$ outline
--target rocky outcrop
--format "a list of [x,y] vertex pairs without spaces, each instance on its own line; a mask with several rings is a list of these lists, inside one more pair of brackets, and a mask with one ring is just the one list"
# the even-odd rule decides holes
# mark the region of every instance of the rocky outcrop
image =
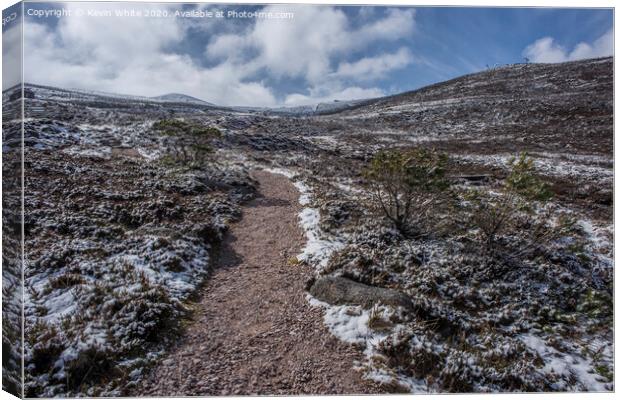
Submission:
[[312,295],[319,300],[334,305],[341,305],[345,304],[361,306],[365,308],[369,308],[378,303],[396,307],[399,306],[409,309],[413,308],[410,298],[404,294],[395,290],[370,286],[342,277],[326,277],[320,278],[313,283],[309,290]]

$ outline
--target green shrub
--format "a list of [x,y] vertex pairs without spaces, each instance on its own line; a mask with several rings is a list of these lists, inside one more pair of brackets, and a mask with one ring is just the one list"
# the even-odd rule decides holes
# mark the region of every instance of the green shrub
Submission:
[[445,178],[445,170],[447,162],[447,155],[432,150],[417,149],[398,151],[381,151],[373,159],[364,172],[364,176],[369,183],[371,190],[371,202],[404,234],[422,234],[425,223],[432,219],[433,210],[446,198],[442,196],[449,186],[448,182]]
[[[466,199],[472,208],[471,216],[469,225],[477,229],[478,233],[477,237],[481,246],[482,253],[489,258],[515,259],[532,255],[535,250],[541,246],[568,233],[575,222],[564,216],[556,218],[548,211],[542,209],[537,211],[537,206],[542,205],[553,197],[548,186],[537,176],[533,161],[526,153],[521,153],[518,158],[513,158],[509,161],[510,173],[501,186],[499,194],[487,191],[471,190],[466,194]],[[502,244],[502,239],[509,236],[509,240]]]
[[505,180],[504,185],[506,189],[509,193],[517,194],[521,196],[526,200],[549,201],[553,196],[548,185],[541,180],[536,174],[536,170],[534,164],[534,160],[528,157],[527,153],[523,152],[517,157],[511,158],[508,163],[510,167],[510,173]]
[[200,165],[206,161],[209,154],[213,152],[210,142],[215,138],[221,137],[221,133],[217,128],[204,126],[194,122],[190,122],[177,119],[163,119],[153,124],[153,130],[164,137],[164,146],[172,159],[184,162],[193,162]]

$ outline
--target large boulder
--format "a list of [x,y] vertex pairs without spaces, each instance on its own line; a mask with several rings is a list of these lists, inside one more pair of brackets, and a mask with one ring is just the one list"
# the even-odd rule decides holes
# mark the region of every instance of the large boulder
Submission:
[[408,296],[398,291],[366,285],[343,277],[323,277],[316,280],[312,285],[309,290],[312,296],[321,301],[334,305],[358,305],[367,308],[371,308],[374,304],[379,303],[396,307],[400,306],[408,309],[412,309],[412,302]]

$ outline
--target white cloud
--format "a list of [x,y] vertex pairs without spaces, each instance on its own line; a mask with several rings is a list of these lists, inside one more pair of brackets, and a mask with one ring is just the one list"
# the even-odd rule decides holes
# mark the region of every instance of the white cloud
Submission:
[[[352,27],[346,14],[337,8],[321,6],[284,6],[275,5],[265,7],[265,11],[294,13],[294,19],[259,19],[249,22],[240,32],[215,34],[203,49],[211,67],[200,66],[190,56],[172,52],[189,35],[188,26],[196,28],[196,23],[186,24],[181,20],[113,17],[97,18],[61,18],[56,29],[34,22],[27,22],[25,80],[34,83],[152,96],[170,92],[182,92],[220,105],[250,105],[271,106],[280,103],[268,83],[287,78],[301,80],[308,87],[307,92],[282,96],[285,102],[307,99],[311,100],[344,99],[356,95],[367,97],[381,93],[377,88],[345,87],[342,80],[365,82],[381,78],[392,69],[400,68],[410,61],[411,56],[406,50],[348,61],[355,53],[379,41],[393,41],[410,35],[415,28],[414,10],[391,9],[384,15],[358,28]],[[89,8],[109,9],[110,5],[93,3]],[[79,7],[77,3],[65,3],[66,8]]]
[[224,34],[218,36],[210,42],[206,49],[205,54],[207,57],[215,59],[235,59],[243,55],[243,49],[248,46],[247,40],[244,36],[233,34]]
[[265,8],[265,12],[294,12],[294,19],[271,20],[258,20],[252,29],[240,34],[223,35],[214,39],[207,45],[206,54],[212,57],[223,57],[235,61],[243,59],[243,55],[255,52],[257,56],[249,61],[244,61],[250,71],[266,70],[275,77],[303,78],[312,83],[320,83],[332,70],[333,60],[380,41],[392,41],[408,36],[415,29],[414,10],[390,9],[385,17],[356,29],[352,28],[344,11],[329,7],[285,6],[274,5]]
[[413,33],[415,26],[414,22],[415,14],[415,9],[389,9],[387,17],[373,22],[364,26],[356,32],[356,40],[366,41],[389,40],[394,40]]
[[523,53],[524,56],[528,58],[533,62],[546,63],[562,62],[567,60],[567,55],[565,49],[554,43],[554,39],[550,37],[544,37],[527,46]]
[[613,55],[614,51],[614,42],[613,31],[611,29],[591,44],[583,42],[579,43],[571,53],[569,59],[581,59],[601,57]]
[[372,80],[384,77],[389,72],[393,70],[400,69],[405,67],[413,62],[413,56],[407,48],[400,48],[397,52],[384,54],[373,57],[366,57],[351,63],[345,62],[340,63],[335,75],[339,77],[351,78],[357,80]]
[[311,105],[319,103],[327,103],[335,100],[342,101],[373,98],[385,96],[385,92],[378,88],[364,88],[353,86],[354,87],[349,87],[337,89],[332,88],[321,96],[321,90],[311,89],[309,90],[310,94],[308,95],[296,93],[288,95],[285,100],[284,105],[289,106]]
[[[237,104],[250,105],[276,105],[276,99],[271,90],[260,82],[246,82],[241,79],[238,68],[225,62],[213,68],[202,68],[194,63],[189,56],[170,53],[166,48],[174,48],[184,37],[186,33],[181,24],[173,22],[169,19],[125,18],[121,17],[81,18],[62,18],[55,32],[41,24],[28,22],[25,31],[25,78],[26,82],[43,83],[63,87],[88,89],[151,96],[172,92],[180,92],[223,105]],[[106,6],[94,4],[88,8],[99,7],[104,10]],[[78,7],[73,3],[66,3],[67,8]]]
[[553,38],[549,37],[542,38],[527,46],[522,54],[533,62],[546,63],[553,63],[600,57],[613,55],[614,51],[613,46],[613,31],[611,29],[604,34],[592,43],[579,42],[570,53],[567,49],[556,43]]
[[3,70],[2,77],[2,87],[5,89],[15,86],[21,82],[21,72],[22,68],[21,61],[21,24],[14,24],[12,26],[2,33],[2,66]]
[[[284,6],[275,5],[266,7],[266,12],[294,12],[295,16],[293,20],[258,20],[252,29],[240,34],[222,36],[211,41],[207,46],[206,54],[215,57],[226,56],[226,60],[234,64],[241,62],[248,77],[265,70],[273,78],[301,78],[308,83],[307,93],[292,93],[283,100],[286,105],[299,105],[330,101],[334,99],[345,100],[382,96],[385,92],[376,88],[364,88],[357,86],[345,87],[342,80],[365,82],[383,78],[390,70],[402,68],[412,62],[412,56],[407,49],[402,48],[396,52],[349,61],[342,61],[356,51],[361,50],[378,42],[392,41],[409,36],[415,29],[415,9],[389,9],[387,14],[358,28],[353,28],[344,11],[329,7]],[[248,59],[243,55],[256,53],[254,58]]]
[[[342,11],[329,7],[293,7],[295,18],[291,20],[258,20],[249,37],[254,47],[259,51],[259,55],[256,59],[257,67],[267,68],[275,76],[302,77],[311,82],[320,81],[330,69],[330,61],[333,56],[342,53],[351,47],[351,37],[347,28],[348,20]],[[268,6],[265,11],[278,12],[284,11],[291,8],[280,6]]]

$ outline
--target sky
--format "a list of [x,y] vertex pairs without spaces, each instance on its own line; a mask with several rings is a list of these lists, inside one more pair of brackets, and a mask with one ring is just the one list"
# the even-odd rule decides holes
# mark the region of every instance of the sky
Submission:
[[[414,89],[498,65],[528,61],[550,63],[613,55],[613,13],[611,9],[409,7],[277,5],[257,6],[204,4],[200,5],[125,3],[26,3],[24,22],[24,81],[31,83],[153,97],[168,93],[183,93],[220,105],[266,106],[292,106],[384,96]],[[16,52],[10,38],[16,37],[19,26],[8,24],[3,27],[4,58]],[[116,16],[116,11],[142,11],[142,16]],[[242,11],[270,13],[241,18]],[[3,77],[5,88],[10,83]]]

